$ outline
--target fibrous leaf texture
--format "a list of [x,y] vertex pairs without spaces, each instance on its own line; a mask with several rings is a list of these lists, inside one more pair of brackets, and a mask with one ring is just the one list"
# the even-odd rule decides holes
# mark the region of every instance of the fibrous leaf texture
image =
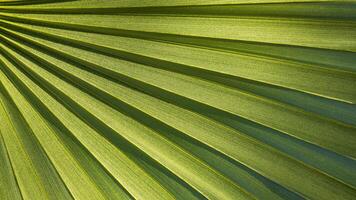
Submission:
[[293,200],[305,199],[322,200],[351,200],[356,198],[356,1],[305,0],[66,0],[2,0],[0,7],[0,200],[50,200],[55,199],[102,200],[141,199],[145,200],[174,199],[190,200],[199,199],[226,200],[230,199]]

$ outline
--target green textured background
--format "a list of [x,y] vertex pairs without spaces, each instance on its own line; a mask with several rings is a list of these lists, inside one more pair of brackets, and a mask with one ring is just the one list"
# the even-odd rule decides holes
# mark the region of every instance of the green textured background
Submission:
[[295,200],[299,199],[330,200],[356,199],[356,1],[304,0],[89,0],[67,1],[25,0],[0,0],[0,200],[83,199],[142,199],[147,200],[170,199],[224,199]]

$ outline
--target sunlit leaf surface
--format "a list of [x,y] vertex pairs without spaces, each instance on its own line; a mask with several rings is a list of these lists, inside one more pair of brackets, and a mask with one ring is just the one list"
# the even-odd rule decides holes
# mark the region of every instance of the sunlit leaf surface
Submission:
[[83,199],[142,199],[147,200],[170,199],[211,199],[224,200],[230,199],[295,200],[299,199],[332,200],[356,199],[356,1],[302,0],[104,0],[53,1],[45,0],[1,0],[0,8],[0,200]]

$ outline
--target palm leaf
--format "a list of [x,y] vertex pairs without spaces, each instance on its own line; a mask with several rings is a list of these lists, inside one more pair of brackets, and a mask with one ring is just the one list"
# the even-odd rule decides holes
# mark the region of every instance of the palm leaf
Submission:
[[259,199],[355,199],[356,195],[356,16],[356,1],[300,0],[274,0],[208,1],[204,0],[144,1],[128,0],[34,1],[8,0],[0,3],[0,121],[0,195],[1,199]]

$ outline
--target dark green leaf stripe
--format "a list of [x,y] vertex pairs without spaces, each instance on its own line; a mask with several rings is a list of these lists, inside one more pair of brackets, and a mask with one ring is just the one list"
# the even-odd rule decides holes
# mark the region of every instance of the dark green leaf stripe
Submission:
[[142,199],[146,200],[165,199],[265,199],[269,200],[296,199],[356,199],[356,1],[304,0],[174,0],[170,1],[130,0],[78,0],[74,1],[20,0],[7,0],[0,3],[0,199],[12,200],[21,199]]

